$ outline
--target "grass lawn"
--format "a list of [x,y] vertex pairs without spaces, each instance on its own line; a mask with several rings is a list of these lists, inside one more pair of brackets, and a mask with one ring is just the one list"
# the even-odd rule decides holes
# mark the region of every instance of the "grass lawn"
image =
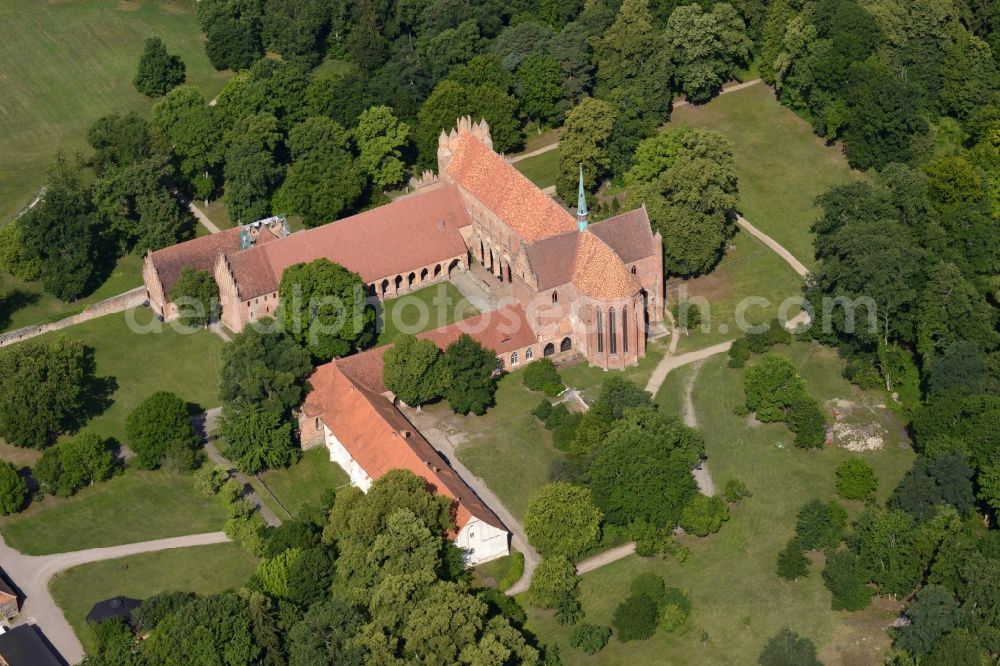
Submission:
[[722,95],[704,105],[685,105],[674,110],[670,124],[703,127],[724,132],[734,143],[735,166],[740,186],[740,210],[749,221],[783,245],[807,267],[814,268],[813,235],[809,228],[820,212],[813,200],[834,185],[843,184],[860,177],[860,173],[851,170],[839,147],[829,147],[813,133],[809,124],[777,101],[770,86],[759,84],[742,90]]
[[144,326],[156,320],[149,308],[141,307],[124,312],[105,316],[36,338],[37,341],[51,340],[60,335],[78,340],[95,349],[97,377],[113,377],[118,386],[111,396],[112,405],[89,421],[85,427],[107,437],[123,440],[125,419],[139,403],[153,393],[161,390],[174,392],[184,400],[203,409],[219,405],[218,378],[222,340],[209,331],[201,330],[188,334],[177,333],[170,325],[148,326],[154,330],[145,334],[134,332],[129,327],[130,318]]
[[[678,344],[678,353],[703,348],[742,335],[740,319],[750,325],[766,321],[776,316],[786,298],[800,296],[802,281],[792,268],[775,253],[749,234],[739,231],[731,241],[732,246],[714,271],[707,275],[690,280],[670,279],[667,283],[667,301],[670,305],[685,299],[702,307],[702,323],[681,338]],[[783,314],[789,318],[795,316],[800,309],[796,301],[788,306]],[[706,312],[704,300],[709,304]]]
[[394,341],[396,337],[402,333],[415,334],[441,327],[479,314],[478,310],[464,298],[457,288],[450,281],[443,281],[383,302],[378,322],[379,330],[377,347]]
[[41,2],[37,0],[7,0],[0,4],[0,25],[4,26],[5,39],[0,43],[0,78],[4,83],[4,101],[0,121],[0,223],[26,205],[44,183],[52,155],[58,150],[69,152],[86,149],[86,131],[95,120],[109,113],[135,111],[146,116],[153,102],[135,90],[131,83],[146,37],[161,36],[170,53],[179,55],[186,65],[187,81],[199,87],[209,99],[219,92],[229,74],[216,72],[205,55],[203,38],[195,18],[195,0],[89,0],[85,2]]
[[[748,425],[747,418],[734,415],[733,409],[743,402],[742,371],[727,368],[725,355],[717,355],[700,366],[682,367],[663,386],[657,400],[665,410],[677,411],[679,390],[692,379],[695,410],[707,447],[709,469],[718,487],[731,477],[743,480],[754,495],[732,508],[732,516],[719,533],[704,539],[685,537],[691,552],[685,562],[630,557],[582,576],[582,600],[588,623],[610,625],[613,612],[636,574],[650,570],[662,576],[668,584],[687,590],[694,606],[690,619],[677,633],[658,632],[651,640],[625,643],[613,638],[602,652],[591,658],[568,645],[569,628],[558,625],[550,613],[529,610],[529,627],[544,642],[557,642],[565,664],[754,664],[767,639],[785,625],[816,642],[824,664],[876,664],[889,643],[885,630],[898,613],[898,604],[880,599],[864,612],[851,614],[829,610],[830,596],[821,582],[822,556],[814,556],[808,578],[786,582],[775,574],[776,556],[794,532],[795,517],[800,506],[811,498],[834,499],[834,467],[851,454],[837,447],[807,452],[792,447],[792,436],[783,424]],[[880,393],[861,392],[840,377],[841,362],[833,350],[801,343],[775,351],[792,357],[814,396],[824,403],[833,398],[848,399],[864,406],[877,419],[892,423],[893,417],[880,405],[885,399]],[[914,458],[899,423],[885,448],[862,456],[875,467],[880,478],[879,499],[884,501]],[[852,515],[861,509],[861,502],[845,503]],[[701,641],[702,630],[710,636],[706,644]]]
[[[567,386],[577,390],[588,403],[592,404],[599,397],[602,384],[610,373],[597,366],[593,366],[582,359],[577,363],[568,367],[559,367],[558,372]],[[646,356],[640,360],[637,365],[627,368],[621,372],[625,378],[631,381],[641,388],[645,387],[653,371],[665,354],[669,341],[668,336],[647,342]]]
[[545,130],[540,133],[534,130],[529,129],[526,133],[524,148],[521,153],[531,152],[552,144],[558,142],[561,134],[561,128],[554,128]]
[[522,160],[513,164],[514,167],[541,189],[555,184],[559,166],[559,148]]
[[142,600],[164,591],[187,591],[207,595],[241,587],[256,570],[257,560],[236,544],[228,543],[156,552],[82,565],[58,574],[50,583],[50,591],[88,652],[94,647],[94,638],[84,619],[94,603],[119,595]]
[[108,481],[86,488],[70,498],[48,498],[44,502],[32,505],[22,513],[0,519],[0,529],[8,545],[30,555],[43,555],[221,530],[226,518],[226,512],[219,498],[205,496],[195,490],[193,477],[163,470],[153,471],[130,470]]
[[44,291],[41,282],[23,282],[4,272],[0,272],[0,332],[21,328],[26,326],[54,322],[77,313],[94,303],[130,290],[142,284],[142,268],[143,258],[136,255],[127,255],[120,258],[108,279],[90,295],[72,303],[67,303]]
[[335,489],[350,482],[348,477],[338,465],[330,461],[326,447],[318,447],[305,452],[300,460],[288,469],[267,471],[260,474],[258,478],[250,477],[252,483],[258,491],[258,495],[265,501],[276,514],[283,518],[295,516],[304,505],[317,504],[326,489]]

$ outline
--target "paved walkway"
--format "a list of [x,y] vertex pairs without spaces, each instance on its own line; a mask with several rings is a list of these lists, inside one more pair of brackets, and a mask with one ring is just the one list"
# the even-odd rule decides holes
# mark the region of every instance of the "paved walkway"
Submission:
[[7,545],[0,535],[0,561],[7,576],[24,595],[25,599],[20,614],[12,624],[35,624],[69,664],[75,664],[81,661],[84,655],[83,648],[70,625],[49,592],[48,585],[53,576],[63,571],[82,564],[171,549],[208,545],[228,542],[228,537],[222,532],[213,532],[100,548],[42,556],[25,555]]

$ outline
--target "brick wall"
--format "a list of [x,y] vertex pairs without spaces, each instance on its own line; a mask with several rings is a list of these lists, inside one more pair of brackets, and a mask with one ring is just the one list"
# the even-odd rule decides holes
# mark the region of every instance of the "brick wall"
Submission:
[[65,318],[56,322],[26,327],[0,334],[0,347],[6,347],[35,337],[49,332],[56,331],[103,316],[124,311],[147,303],[147,293],[145,287],[140,287],[99,302],[85,308],[82,312]]

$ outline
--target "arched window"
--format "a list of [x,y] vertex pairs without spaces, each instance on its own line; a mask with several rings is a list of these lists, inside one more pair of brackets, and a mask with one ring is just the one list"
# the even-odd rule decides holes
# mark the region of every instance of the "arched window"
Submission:
[[572,350],[572,342],[571,338],[567,337],[561,341],[560,348],[560,352],[566,352]]
[[547,343],[543,349],[543,356],[547,357],[555,353],[555,347],[553,343]]
[[557,291],[553,291],[551,297],[552,304],[553,303],[557,303],[558,301],[558,296]]
[[511,366],[517,365],[519,362],[518,355],[516,351],[511,354],[510,361]]
[[623,353],[627,353],[629,351],[628,342],[628,322],[627,307],[623,307],[621,316],[622,318],[622,345]]
[[631,268],[631,272],[632,274],[636,274],[637,272],[637,267],[633,265]]
[[612,355],[617,353],[617,336],[616,323],[615,310],[611,307],[608,314],[609,324],[609,351]]
[[533,357],[533,350],[530,346],[525,352],[525,356],[526,360],[531,360]]
[[603,353],[603,339],[604,341],[603,319],[602,310],[598,307],[596,311],[597,344],[597,353]]

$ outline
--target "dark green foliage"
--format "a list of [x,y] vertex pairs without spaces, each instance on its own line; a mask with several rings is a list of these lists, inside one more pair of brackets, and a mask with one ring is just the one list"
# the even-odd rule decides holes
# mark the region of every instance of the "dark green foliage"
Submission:
[[731,368],[742,368],[750,358],[751,354],[748,342],[745,337],[734,340],[728,352],[728,360],[727,365]]
[[821,448],[826,440],[826,418],[819,404],[812,398],[805,394],[801,394],[788,410],[787,419],[789,429],[795,433],[795,445],[800,448]]
[[595,450],[617,421],[622,418],[628,408],[652,407],[653,402],[650,394],[618,374],[612,374],[603,382],[600,396],[585,414],[573,445],[575,451],[585,453]]
[[274,153],[280,137],[275,116],[267,114],[242,117],[233,129],[233,137],[226,151],[224,171],[226,183],[226,201],[227,211],[231,219],[240,224],[248,224],[269,216],[271,212],[271,198],[281,181],[283,170],[276,160]]
[[197,453],[202,443],[194,430],[186,403],[172,393],[160,391],[149,396],[130,413],[126,420],[126,444],[135,454],[134,463],[141,468],[156,469],[167,459],[182,470],[192,470],[197,467],[198,457]]
[[293,443],[291,434],[292,426],[282,414],[255,403],[227,405],[223,410],[219,425],[220,433],[225,439],[224,455],[235,463],[236,467],[241,471],[248,474],[255,474],[266,469],[286,468],[298,458],[298,450]]
[[858,556],[861,567],[871,572],[870,580],[878,586],[880,594],[904,596],[913,591],[919,580],[921,572],[920,557],[915,545],[916,536],[913,519],[907,513],[868,506],[854,523],[855,533],[852,539],[852,546]]
[[570,645],[583,651],[591,655],[598,653],[605,647],[611,634],[611,630],[609,627],[582,623],[576,625],[570,635]]
[[324,547],[315,547],[303,551],[288,570],[287,581],[289,599],[306,607],[316,602],[324,599],[328,596],[335,574],[335,559],[331,549]]
[[808,560],[803,553],[802,545],[798,537],[793,537],[782,551],[778,553],[777,564],[777,574],[782,578],[789,580],[794,580],[803,577],[808,576],[809,570],[809,564]]
[[724,496],[727,501],[731,503],[736,503],[744,498],[751,497],[752,493],[741,480],[735,479],[729,479],[726,483],[724,489]]
[[13,464],[6,461],[0,461],[0,515],[5,515],[19,511],[23,507],[28,491],[26,483],[20,475],[18,470]]
[[939,639],[930,654],[920,663],[927,666],[955,666],[959,664],[973,666],[979,666],[987,657],[981,643],[973,632],[963,628],[959,628]]
[[867,584],[871,573],[866,571],[853,551],[846,549],[828,551],[826,564],[822,574],[826,588],[832,593],[831,608],[837,610],[857,611],[866,608],[870,603],[872,591]]
[[565,483],[553,483],[542,488],[534,497],[528,507],[524,521],[524,529],[532,545],[544,556],[562,555],[572,560],[577,558],[596,545],[600,539],[602,512],[595,506],[589,489]]
[[816,648],[812,641],[795,633],[786,627],[777,634],[769,639],[763,651],[758,659],[758,663],[762,666],[823,666],[816,656]]
[[185,65],[178,56],[168,54],[165,44],[159,37],[151,37],[145,40],[144,50],[139,62],[133,84],[138,91],[149,97],[155,97],[164,95],[171,89],[184,82],[185,76]]
[[219,70],[226,69],[238,70],[250,67],[263,53],[260,33],[261,3],[243,3],[230,0],[206,0],[198,4],[198,17],[201,27],[207,38],[206,51],[214,67]]
[[143,647],[154,663],[172,663],[178,654],[184,654],[186,659],[197,662],[218,664],[222,666],[239,666],[256,661],[262,650],[254,640],[250,615],[247,602],[233,592],[220,595],[197,598],[181,606],[178,611],[165,617]]
[[683,5],[674,9],[667,22],[664,35],[674,68],[674,83],[693,102],[705,102],[720,90],[723,83],[736,75],[737,71],[749,61],[752,43],[747,35],[744,21],[730,4],[718,3],[705,10],[695,4]]
[[973,471],[966,465],[961,454],[955,453],[941,454],[928,462],[926,457],[919,457],[898,485],[889,501],[889,507],[906,512],[918,522],[926,521],[933,516],[936,506],[945,503],[952,505],[963,515],[967,515],[973,508],[974,498],[972,481]]
[[184,266],[169,295],[169,300],[177,305],[179,318],[182,323],[187,326],[206,326],[217,318],[219,309],[219,295],[218,288],[211,273]]
[[908,605],[905,612],[912,624],[901,627],[896,635],[895,645],[914,654],[925,654],[929,652],[940,637],[953,629],[961,619],[958,603],[949,591],[940,585],[928,585],[918,592],[914,601]]
[[618,639],[622,642],[626,642],[634,640],[645,640],[651,637],[656,629],[658,612],[656,603],[644,594],[632,594],[623,601],[616,609],[613,615],[612,623],[615,628]]
[[834,501],[826,504],[817,499],[813,499],[802,507],[798,514],[796,525],[796,533],[800,540],[802,547],[806,550],[816,550],[831,547],[836,547],[841,540],[846,522],[846,512],[840,504]]
[[851,458],[838,465],[835,471],[837,479],[836,484],[837,493],[845,499],[862,500],[867,498],[874,494],[878,486],[878,480],[873,467],[860,458]]
[[793,364],[786,358],[769,354],[762,357],[746,371],[744,382],[747,408],[755,412],[757,419],[763,422],[784,421],[787,417],[787,410],[801,401],[806,389]]
[[303,382],[312,369],[310,353],[289,336],[279,332],[262,332],[270,327],[270,320],[262,319],[259,326],[249,326],[233,337],[232,341],[223,348],[219,382],[220,396],[225,403],[256,403],[278,413],[287,413],[301,403],[303,395]]
[[375,311],[366,304],[367,286],[358,275],[322,257],[308,264],[301,263],[290,266],[282,274],[280,286],[281,305],[279,317],[283,322],[285,332],[311,352],[314,359],[321,360],[344,356],[356,350],[365,348],[373,343],[375,338]]
[[53,441],[57,435],[77,428],[94,408],[102,405],[105,398],[104,392],[108,387],[94,376],[93,352],[78,342],[63,338],[47,343],[27,341],[0,352],[0,437],[17,446],[41,448]]
[[682,510],[698,490],[690,472],[704,448],[700,435],[675,418],[650,409],[635,409],[626,412],[623,419],[617,422],[598,451],[590,467],[591,484],[596,504],[602,509],[608,522],[624,526],[640,518],[658,527],[673,526],[680,520]]
[[114,473],[117,462],[108,442],[92,432],[86,432],[70,440],[63,442],[45,450],[32,472],[42,491],[49,494],[67,497],[84,487],[107,479]]
[[341,663],[351,666],[363,664],[363,651],[360,646],[347,647],[346,643],[357,631],[363,623],[363,617],[348,604],[336,598],[313,605],[299,622],[292,627],[288,634],[290,666],[310,666],[323,663]]
[[535,409],[530,413],[547,425],[547,421],[554,411],[553,404],[546,399],[543,399]]
[[534,391],[540,391],[551,397],[558,395],[565,388],[552,360],[543,357],[530,363],[524,371],[522,379],[525,386]]
[[449,383],[445,396],[454,412],[461,414],[473,413],[480,415],[485,414],[486,410],[495,403],[495,396],[497,385],[497,358],[494,352],[485,348],[468,334],[463,334],[446,348],[442,360]]
[[729,518],[728,506],[722,498],[717,496],[708,497],[699,493],[694,495],[684,507],[681,516],[680,525],[686,531],[699,536],[706,536],[711,533],[716,533]]
[[272,558],[285,551],[294,548],[302,549],[304,551],[320,545],[320,535],[315,525],[299,520],[283,521],[280,526],[268,529],[265,533],[264,549],[261,555],[266,558]]
[[772,347],[779,344],[790,344],[792,341],[792,334],[781,323],[777,318],[767,323],[755,326],[755,329],[763,328],[764,330],[757,331],[757,330],[748,331],[745,335],[746,342],[750,351],[757,354],[762,354]]
[[630,593],[634,595],[643,594],[650,598],[653,602],[660,606],[666,590],[663,579],[659,576],[650,572],[645,572],[633,578],[630,584]]
[[434,342],[429,340],[417,340],[413,335],[401,335],[383,356],[383,383],[398,398],[407,405],[418,406],[442,397],[448,384],[448,379],[440,351]]
[[574,564],[564,557],[558,556],[544,559],[538,566],[532,576],[528,593],[528,601],[534,606],[540,608],[558,608],[561,604],[565,605],[569,602],[577,601],[579,596],[579,581]]
[[180,609],[185,604],[193,600],[195,595],[188,592],[172,592],[168,591],[157,594],[144,600],[133,613],[133,619],[143,631],[150,632],[154,630],[164,618]]
[[151,156],[154,148],[149,123],[133,111],[126,114],[115,113],[99,118],[87,131],[87,141],[96,152],[92,162],[98,174],[102,174],[110,168],[128,166]]

